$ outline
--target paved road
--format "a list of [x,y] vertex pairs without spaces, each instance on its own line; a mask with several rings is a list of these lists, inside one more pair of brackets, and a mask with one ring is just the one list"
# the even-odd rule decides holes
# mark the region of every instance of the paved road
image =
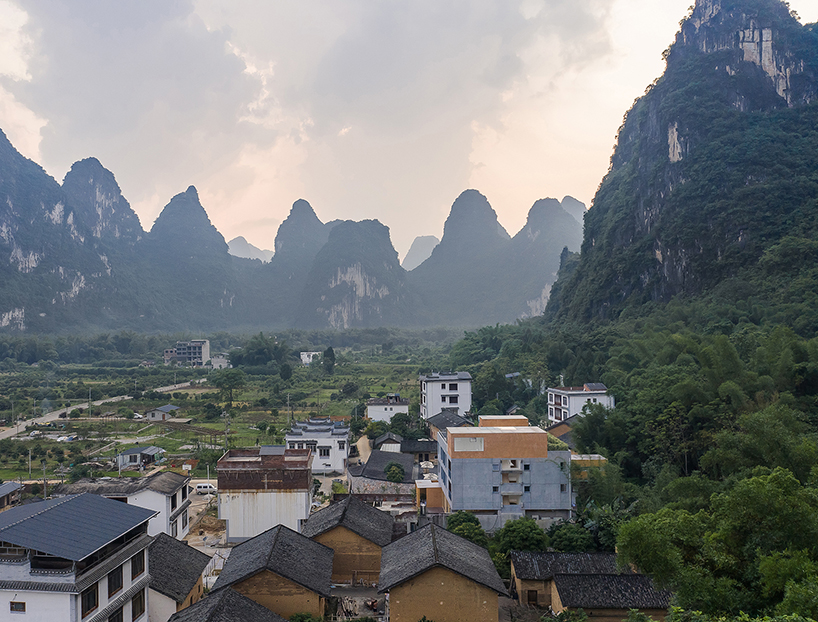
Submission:
[[[26,425],[35,424],[46,424],[58,420],[60,415],[75,409],[80,408],[86,409],[89,407],[88,402],[52,411],[36,418],[26,420],[13,427],[0,432],[0,439],[16,436],[20,430],[24,431]],[[115,403],[133,399],[129,396],[119,396],[91,402],[92,406],[99,406],[108,403]],[[190,382],[176,384],[165,387],[154,389],[155,391],[164,393],[190,387]],[[207,380],[203,378],[193,382],[201,383]]]

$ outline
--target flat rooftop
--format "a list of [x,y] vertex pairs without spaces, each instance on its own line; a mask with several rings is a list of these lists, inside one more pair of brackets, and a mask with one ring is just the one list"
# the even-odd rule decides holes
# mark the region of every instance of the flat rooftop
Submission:
[[518,426],[514,427],[453,427],[447,428],[447,433],[452,435],[473,436],[487,434],[546,434],[548,433],[536,426]]

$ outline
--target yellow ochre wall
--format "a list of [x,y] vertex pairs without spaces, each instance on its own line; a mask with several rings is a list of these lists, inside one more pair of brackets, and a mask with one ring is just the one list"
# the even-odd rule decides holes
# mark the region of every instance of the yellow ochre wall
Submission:
[[[512,430],[507,432],[495,433],[482,432],[480,428],[457,428],[457,430],[468,430],[468,433],[455,434],[449,433],[447,438],[448,444],[447,450],[451,458],[467,459],[512,458],[520,459],[539,458],[546,458],[548,454],[547,441],[547,433],[525,432],[516,433]],[[454,451],[454,440],[457,436],[462,437],[482,437],[484,441],[484,448],[483,452]],[[526,428],[530,430],[537,428]]]
[[264,570],[232,586],[238,592],[283,617],[288,618],[297,613],[307,613],[321,618],[324,614],[325,603],[322,596],[270,571]]
[[177,605],[177,612],[190,606],[201,600],[203,593],[203,581],[201,575],[196,584],[182,603]]
[[381,560],[381,547],[342,526],[338,526],[312,539],[334,550],[332,578],[333,583],[345,583],[363,581],[369,583],[377,583],[380,572]]
[[389,590],[389,598],[390,622],[416,622],[424,616],[428,619],[437,622],[498,622],[498,594],[494,591],[444,568],[437,567],[429,570],[419,576]]
[[479,416],[478,427],[507,427],[511,426],[518,427],[527,427],[531,425],[528,418],[523,415],[502,415],[492,416]]

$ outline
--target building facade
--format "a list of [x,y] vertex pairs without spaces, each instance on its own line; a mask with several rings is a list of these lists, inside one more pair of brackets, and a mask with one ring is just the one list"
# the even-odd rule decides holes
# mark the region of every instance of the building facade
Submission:
[[218,483],[218,517],[226,521],[227,542],[243,542],[278,525],[283,525],[297,532],[309,516],[312,494],[312,469],[313,455],[310,449],[286,449],[282,446],[263,446],[258,448],[228,450],[217,463]]
[[372,421],[377,421],[390,422],[392,416],[398,413],[408,414],[410,399],[401,398],[399,394],[388,394],[384,397],[374,398],[367,400],[367,418]]
[[305,422],[295,422],[285,436],[286,445],[288,449],[311,449],[314,456],[312,469],[314,473],[322,474],[335,473],[345,473],[349,452],[349,442],[350,430],[348,426],[340,422],[333,422],[328,419],[311,419]]
[[128,505],[94,495],[84,494],[14,508],[0,515],[0,620],[28,620],[43,622],[108,622],[112,621],[148,622],[148,604],[149,565],[147,524],[152,515],[150,510]]
[[447,409],[461,416],[470,411],[472,402],[471,390],[472,376],[466,372],[441,372],[419,376],[421,397],[420,410],[421,417],[426,420],[438,414],[443,410]]
[[210,359],[210,345],[209,340],[193,340],[189,341],[177,341],[176,347],[164,350],[164,364],[168,365],[174,362],[181,364],[188,364],[195,367],[204,366]]
[[475,514],[486,531],[492,532],[502,527],[507,521],[526,516],[541,520],[570,518],[572,510],[572,493],[570,475],[571,455],[569,451],[548,451],[547,432],[539,427],[469,427],[450,428],[438,434],[439,485],[443,492],[445,513],[466,509]]
[[577,415],[581,414],[583,408],[587,405],[598,404],[611,409],[615,407],[615,398],[609,394],[606,385],[599,383],[588,383],[580,387],[570,387],[548,388],[548,419],[553,423],[560,422]]
[[171,419],[175,416],[175,411],[180,410],[180,408],[169,404],[164,406],[151,410],[146,413],[146,418],[150,421],[164,421]]

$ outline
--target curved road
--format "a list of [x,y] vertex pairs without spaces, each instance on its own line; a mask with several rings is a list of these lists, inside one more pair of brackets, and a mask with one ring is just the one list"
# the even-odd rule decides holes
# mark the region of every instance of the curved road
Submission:
[[[66,413],[77,408],[89,408],[88,402],[57,410],[51,411],[39,417],[26,420],[17,426],[5,430],[0,433],[0,439],[13,437],[17,435],[21,426],[25,431],[25,426],[32,424],[46,424],[59,419],[60,414]],[[91,402],[92,406],[97,406],[108,403],[114,403],[133,399],[129,396],[119,396]],[[168,392],[191,387],[189,382],[154,389],[154,391],[161,392]],[[192,382],[201,383],[207,379],[203,378]]]

